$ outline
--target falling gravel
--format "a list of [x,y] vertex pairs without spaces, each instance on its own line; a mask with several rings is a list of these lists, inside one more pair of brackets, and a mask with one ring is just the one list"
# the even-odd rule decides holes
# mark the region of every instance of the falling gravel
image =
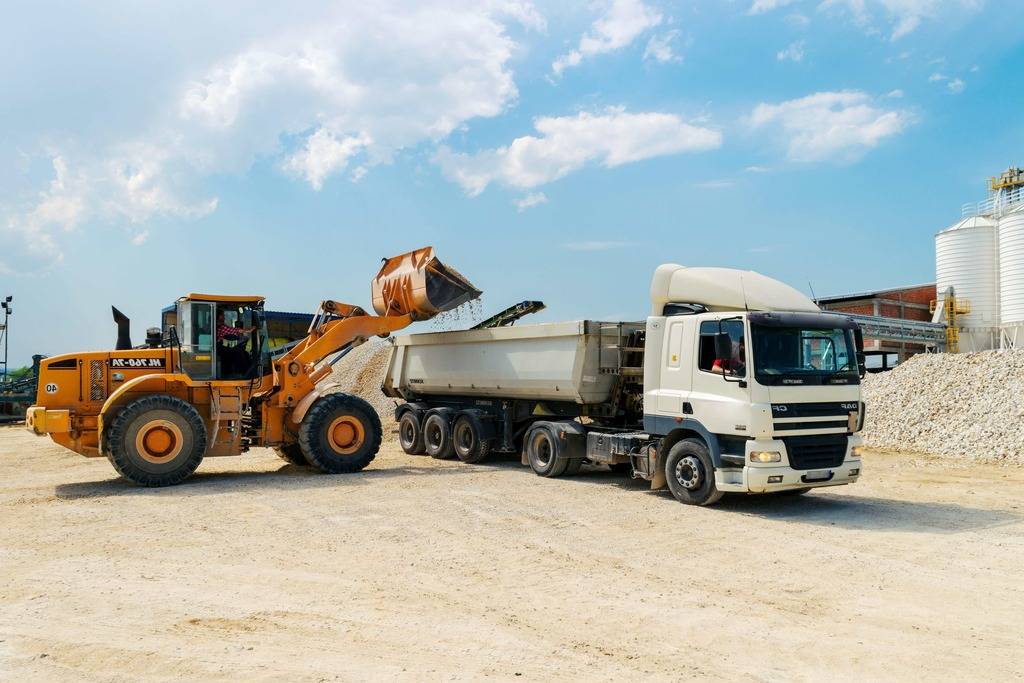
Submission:
[[335,365],[331,381],[338,383],[340,387],[338,391],[354,394],[368,401],[380,415],[386,440],[392,438],[395,425],[393,418],[395,403],[394,399],[386,397],[381,390],[389,356],[390,342],[379,338],[372,338],[352,351]]
[[937,454],[984,462],[1024,466],[1024,350],[992,351],[968,354],[921,354],[885,373],[869,374],[864,381],[863,387],[867,410],[863,437],[868,445],[879,448]]

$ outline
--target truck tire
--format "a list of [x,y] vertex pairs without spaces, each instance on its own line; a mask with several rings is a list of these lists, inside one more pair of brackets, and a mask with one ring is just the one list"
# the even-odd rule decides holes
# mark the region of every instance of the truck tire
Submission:
[[558,457],[560,451],[559,442],[551,430],[544,426],[537,426],[532,428],[527,435],[525,445],[530,466],[537,475],[548,478],[561,476],[566,470],[569,461]]
[[287,463],[299,466],[307,466],[309,465],[298,443],[292,443],[283,446],[275,447],[274,450],[277,455]]
[[583,458],[575,458],[566,461],[566,468],[563,476],[574,476],[579,473],[585,461]]
[[724,494],[716,488],[713,463],[706,445],[700,439],[690,438],[681,441],[672,446],[664,463],[666,481],[671,492],[676,499],[685,504],[705,506],[715,504]]
[[464,463],[479,463],[488,457],[491,447],[491,442],[483,437],[483,427],[478,417],[470,413],[464,413],[457,418],[452,429],[452,442],[456,455]]
[[159,487],[177,484],[193,473],[203,459],[207,446],[207,432],[204,422],[194,406],[173,396],[154,395],[140,398],[128,404],[113,420],[108,431],[104,451],[117,473],[135,483],[150,487]]
[[453,447],[449,422],[446,414],[429,410],[423,423],[423,435],[426,453],[436,459],[447,460],[455,457],[455,452]]
[[421,455],[426,453],[420,417],[414,411],[410,410],[403,413],[399,420],[398,428],[400,445],[405,453],[411,455]]
[[315,402],[304,417],[299,429],[299,444],[308,464],[326,473],[353,473],[363,470],[375,457],[381,444],[382,428],[379,416],[366,401],[356,396],[342,393],[324,395]]

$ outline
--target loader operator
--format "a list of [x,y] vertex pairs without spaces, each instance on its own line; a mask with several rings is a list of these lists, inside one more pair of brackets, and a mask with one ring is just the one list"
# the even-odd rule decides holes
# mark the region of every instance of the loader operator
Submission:
[[[228,377],[246,373],[250,364],[250,359],[241,342],[243,337],[251,334],[257,328],[253,327],[247,328],[235,327],[225,324],[224,310],[217,310],[217,329],[216,336],[218,355],[221,360],[221,377]],[[228,346],[223,342],[238,342]]]

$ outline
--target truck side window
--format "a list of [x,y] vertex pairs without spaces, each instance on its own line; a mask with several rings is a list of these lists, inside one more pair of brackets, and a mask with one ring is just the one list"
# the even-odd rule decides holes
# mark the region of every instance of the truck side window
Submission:
[[[715,346],[715,337],[719,330],[719,323],[715,321],[703,321],[700,327],[700,335],[698,351],[698,369],[711,373],[716,359]],[[742,320],[729,320],[722,323],[722,331],[728,333],[735,347],[740,343],[744,336],[744,328]]]

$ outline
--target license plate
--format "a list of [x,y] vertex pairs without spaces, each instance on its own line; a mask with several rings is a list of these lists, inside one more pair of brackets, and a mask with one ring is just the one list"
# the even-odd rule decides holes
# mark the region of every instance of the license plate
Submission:
[[818,470],[816,471],[808,471],[804,476],[804,480],[809,482],[812,481],[819,481],[828,480],[831,475],[831,471],[827,470]]

